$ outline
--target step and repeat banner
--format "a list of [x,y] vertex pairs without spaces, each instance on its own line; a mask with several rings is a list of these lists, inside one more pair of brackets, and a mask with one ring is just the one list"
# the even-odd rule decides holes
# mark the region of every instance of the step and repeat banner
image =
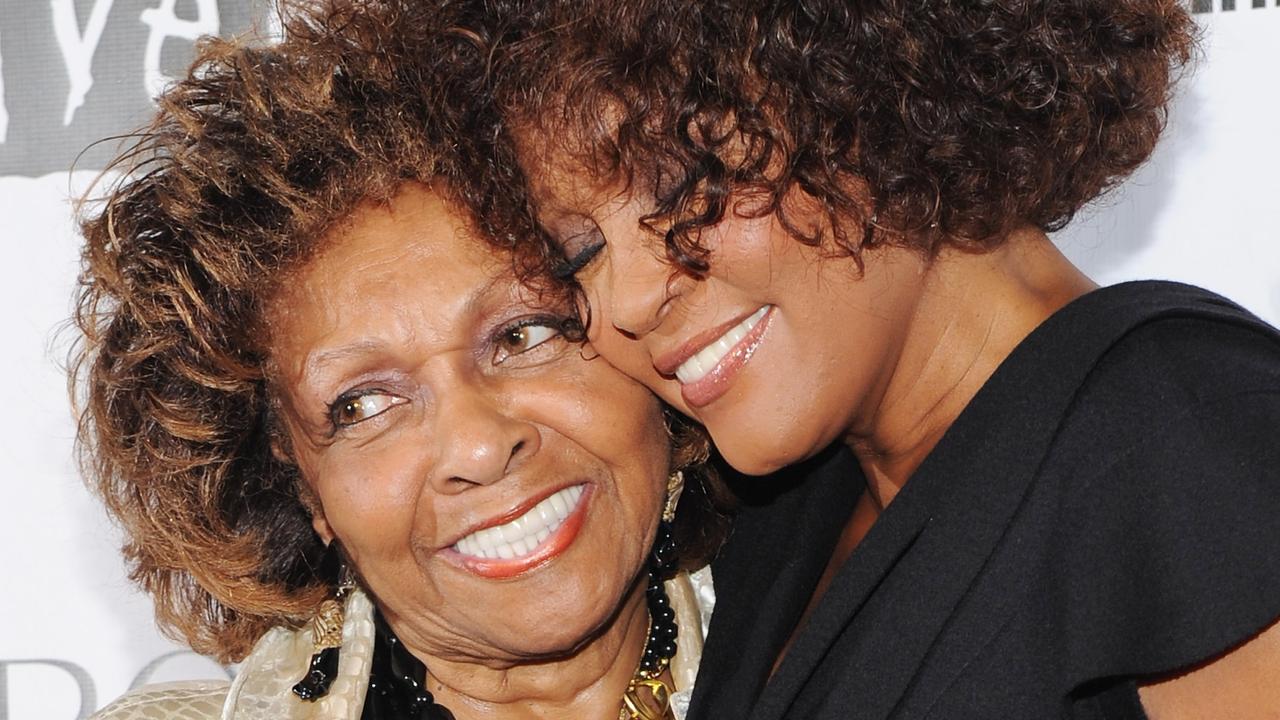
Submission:
[[151,618],[151,602],[129,586],[118,553],[120,536],[82,484],[73,457],[73,426],[63,370],[73,334],[67,323],[78,265],[79,243],[72,220],[73,203],[121,146],[117,138],[142,125],[154,110],[150,98],[173,76],[184,74],[199,36],[272,30],[268,0],[0,0],[0,379],[6,390],[0,404],[0,657],[0,720],[72,720],[84,717],[133,686],[155,681],[216,676],[227,671],[159,635]]
[[[157,635],[149,601],[128,585],[118,556],[119,536],[77,476],[73,455],[73,428],[64,379],[67,352],[74,337],[67,324],[78,263],[78,241],[72,219],[73,202],[120,146],[115,138],[142,124],[151,109],[149,97],[188,64],[196,36],[272,30],[268,0],[3,0],[0,10],[0,373],[0,649],[0,720],[76,720],[140,683],[233,673]],[[1062,248],[1097,281],[1106,284],[1137,278],[1176,279],[1206,286],[1233,298],[1273,323],[1280,323],[1280,77],[1280,0],[1194,0],[1193,7],[1205,32],[1203,56],[1180,90],[1166,137],[1150,162],[1123,187],[1098,201],[1056,238]]]

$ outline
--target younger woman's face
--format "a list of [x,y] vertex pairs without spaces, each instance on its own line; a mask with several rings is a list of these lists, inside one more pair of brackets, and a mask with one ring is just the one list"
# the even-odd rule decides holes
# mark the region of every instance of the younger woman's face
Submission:
[[[923,288],[926,263],[916,252],[893,248],[864,252],[865,272],[847,255],[804,245],[788,233],[774,214],[754,219],[745,199],[717,225],[702,232],[699,243],[710,252],[708,273],[696,279],[669,263],[661,237],[641,226],[641,218],[653,208],[652,200],[639,192],[583,185],[582,173],[554,169],[535,178],[541,220],[562,247],[590,306],[589,338],[602,356],[705,426],[727,462],[747,474],[765,474],[808,457],[871,420],[891,377]],[[816,229],[822,215],[798,200],[790,205],[789,218],[806,230]]]
[[389,204],[363,206],[327,239],[321,254],[289,277],[268,310],[271,356],[294,461],[319,502],[314,525],[324,539],[338,539],[395,631],[418,654],[499,666],[567,653],[605,627],[623,602],[642,602],[637,582],[658,521],[671,453],[658,402],[645,388],[560,334],[571,308],[549,303],[512,279],[509,260],[497,257],[440,198],[422,186],[408,186]]

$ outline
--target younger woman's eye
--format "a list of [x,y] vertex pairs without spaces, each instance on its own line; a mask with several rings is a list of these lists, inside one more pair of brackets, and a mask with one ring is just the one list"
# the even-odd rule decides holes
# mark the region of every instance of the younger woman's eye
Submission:
[[561,337],[564,332],[564,319],[542,317],[544,318],[528,318],[512,324],[500,330],[496,338],[493,363],[499,365],[515,357],[526,353],[551,340]]
[[572,238],[564,243],[564,251],[566,258],[551,270],[555,279],[562,281],[570,280],[579,272],[589,265],[605,246],[605,241],[598,229]]
[[329,413],[332,424],[335,428],[349,427],[381,414],[393,407],[407,402],[407,399],[381,390],[359,390],[343,394],[330,405]]

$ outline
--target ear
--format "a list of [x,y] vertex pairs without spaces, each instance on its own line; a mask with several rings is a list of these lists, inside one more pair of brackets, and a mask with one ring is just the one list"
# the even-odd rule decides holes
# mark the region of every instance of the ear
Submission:
[[326,546],[333,542],[336,536],[323,514],[322,510],[318,509],[312,513],[312,527]]
[[314,530],[323,542],[328,545],[336,536],[326,517],[323,505],[318,495],[300,472],[295,481],[299,500],[305,510],[311,518],[311,524]]
[[[318,498],[305,479],[300,476],[301,471],[292,454],[287,430],[273,422],[272,432],[270,433],[269,446],[272,456],[280,463],[295,467],[300,475],[297,479],[299,498],[307,512],[311,515],[313,528],[326,546],[336,537],[325,517],[323,508]],[[277,416],[273,412],[273,419]]]
[[[285,465],[296,466],[297,462],[294,456],[290,434],[285,421],[285,412],[280,394],[272,389],[269,383],[266,407],[265,429],[271,454],[275,460]],[[270,369],[266,372],[269,376],[275,373]],[[271,366],[270,359],[267,364]]]
[[287,446],[286,448],[287,443],[278,433],[274,433],[270,441],[270,450],[274,458],[281,463],[294,466],[295,462]]

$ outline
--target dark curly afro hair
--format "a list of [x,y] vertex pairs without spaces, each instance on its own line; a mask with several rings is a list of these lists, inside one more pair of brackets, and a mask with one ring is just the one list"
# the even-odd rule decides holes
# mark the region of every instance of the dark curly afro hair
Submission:
[[776,212],[796,237],[813,245],[824,241],[810,223],[788,222],[784,197],[797,188],[819,202],[838,245],[860,259],[861,249],[887,242],[934,252],[945,242],[977,249],[998,243],[1016,225],[1031,224],[1048,232],[1063,227],[1084,204],[1120,181],[1149,156],[1163,128],[1173,83],[1194,53],[1196,27],[1181,0],[705,0],[544,0],[512,12],[507,41],[495,55],[496,96],[511,122],[537,151],[524,154],[531,175],[551,155],[568,155],[594,175],[636,184],[653,194],[654,206],[644,225],[665,235],[670,256],[691,271],[705,270],[706,252],[696,244],[697,229],[718,223],[738,192],[764,193],[760,213]]

